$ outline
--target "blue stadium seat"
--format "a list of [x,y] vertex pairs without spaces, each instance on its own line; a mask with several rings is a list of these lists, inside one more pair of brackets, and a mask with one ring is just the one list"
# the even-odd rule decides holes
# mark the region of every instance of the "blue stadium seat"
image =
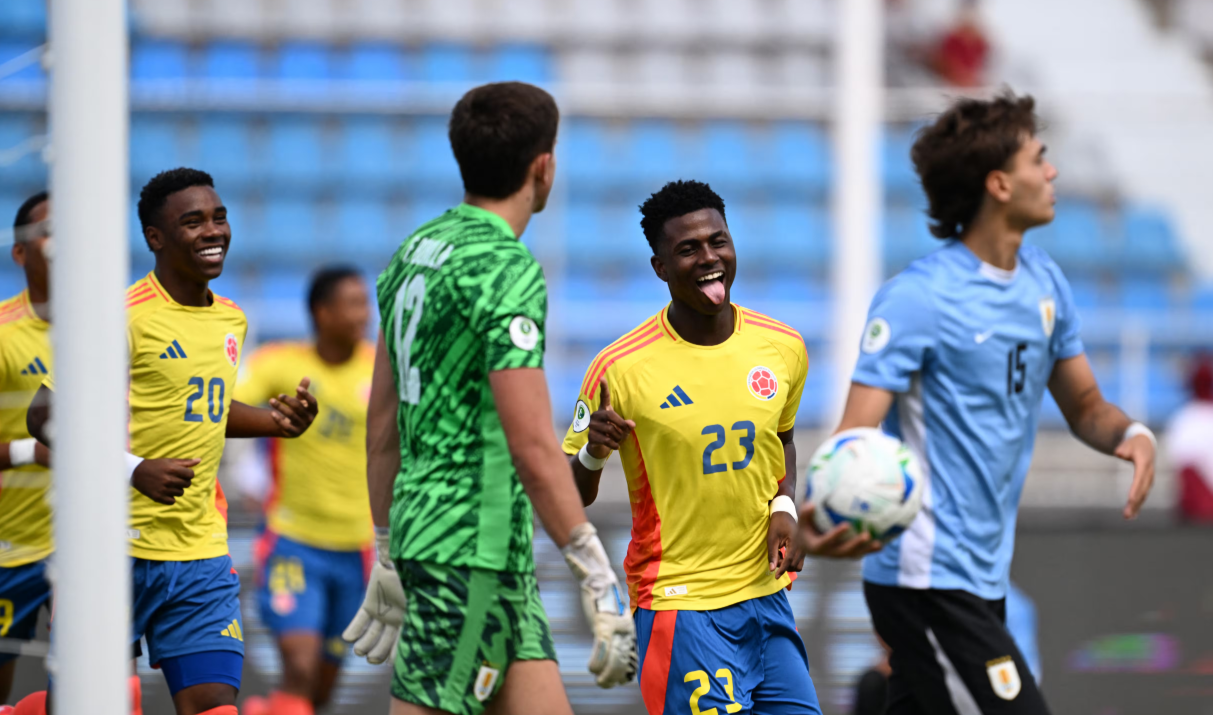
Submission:
[[574,185],[594,185],[600,183],[610,183],[618,173],[618,164],[607,125],[602,120],[574,117],[562,122],[557,147],[560,165],[559,170],[567,175]]
[[246,182],[252,179],[258,158],[250,127],[246,119],[228,115],[201,115],[198,131],[198,164],[212,174],[221,186],[231,182]]
[[773,242],[773,227],[772,212],[767,205],[738,201],[726,204],[726,219],[730,234],[733,239],[739,265],[752,269],[756,262],[773,257],[768,253]]
[[0,36],[42,38],[46,37],[47,27],[46,0],[3,0],[0,4]]
[[[28,141],[43,133],[31,114],[8,112],[0,112],[0,152],[7,152],[21,146],[29,147]],[[0,184],[23,184],[45,182],[47,171],[46,165],[42,161],[40,151],[26,151],[26,153],[11,164],[0,168]]]
[[205,48],[203,63],[203,75],[209,79],[226,80],[246,80],[259,78],[261,71],[261,61],[259,48],[254,44],[246,41],[215,41]]
[[451,150],[447,131],[446,117],[420,117],[413,122],[408,155],[417,169],[416,178],[429,188],[439,194],[462,186],[457,165]]
[[401,150],[393,122],[386,117],[376,116],[345,117],[342,121],[338,147],[338,167],[347,182],[378,184],[399,181],[405,178],[409,165],[409,157]]
[[382,81],[399,82],[411,78],[404,52],[396,45],[385,43],[358,43],[350,47],[340,70],[341,78],[357,81]]
[[1203,283],[1194,287],[1189,293],[1190,307],[1193,311],[1205,312],[1213,315],[1213,284],[1209,283]]
[[186,44],[170,40],[140,40],[133,44],[131,52],[131,76],[133,80],[170,80],[190,77],[189,49]]
[[269,174],[275,181],[286,184],[317,182],[327,175],[328,161],[323,130],[319,119],[311,116],[274,116],[269,124],[268,159],[267,167]]
[[471,82],[477,79],[474,56],[468,46],[446,43],[426,45],[420,54],[420,79],[427,82],[448,83],[462,83]]
[[409,235],[422,225],[442,215],[449,209],[453,208],[458,203],[435,197],[421,197],[411,203],[408,208],[406,225],[400,231],[394,232],[392,240],[398,245]]
[[345,201],[339,206],[335,235],[339,236],[343,250],[343,259],[369,259],[380,258],[385,262],[397,246],[396,242],[408,235],[406,232],[393,230],[389,215],[389,207],[385,202],[367,198],[352,198]]
[[153,115],[135,115],[132,119],[130,130],[130,168],[135,185],[141,185],[153,176],[162,171],[191,163],[185,160],[185,154],[178,122],[173,116]]
[[920,192],[921,188],[910,158],[910,151],[913,141],[913,128],[896,128],[886,124],[882,137],[882,174],[886,190],[905,196]]
[[259,255],[274,255],[275,260],[305,262],[315,259],[319,240],[318,216],[314,202],[309,198],[292,197],[274,197],[266,201]]
[[643,271],[648,264],[651,251],[639,226],[639,214],[635,206],[614,202],[607,203],[574,201],[569,203],[565,209],[566,229],[564,233],[568,240],[566,248],[570,265],[583,269],[599,270],[605,265],[617,266],[628,272]]
[[762,166],[759,162],[754,144],[751,140],[752,132],[743,122],[731,121],[711,121],[704,124],[700,135],[693,144],[698,151],[691,168],[695,177],[711,184],[726,195],[735,191],[748,189],[759,176],[755,170]]
[[1076,306],[1081,314],[1087,311],[1100,309],[1107,306],[1108,302],[1103,295],[1097,282],[1086,278],[1080,275],[1070,279],[1071,292]]
[[1098,207],[1089,202],[1078,200],[1067,200],[1059,202],[1053,222],[1033,230],[1027,234],[1026,241],[1041,247],[1060,265],[1068,271],[1092,271],[1112,265],[1116,251],[1116,245],[1108,236]]
[[302,305],[306,301],[306,297],[310,276],[303,271],[295,270],[267,270],[260,275],[258,297],[262,300],[287,301],[296,300]]
[[1170,416],[1187,402],[1189,398],[1185,377],[1180,369],[1174,362],[1166,360],[1159,356],[1151,356],[1147,369],[1147,380],[1148,418],[1152,421],[1164,419]]
[[1173,229],[1172,223],[1166,213],[1160,209],[1148,207],[1130,206],[1125,210],[1123,219],[1124,241],[1124,265],[1135,270],[1168,271],[1178,271],[1183,269],[1183,258],[1178,239]]
[[1148,310],[1163,311],[1170,307],[1169,289],[1165,282],[1143,278],[1124,278],[1120,290],[1122,308],[1133,310]]
[[903,268],[914,260],[920,258],[941,247],[944,244],[930,233],[927,217],[918,211],[907,207],[893,207],[885,210],[882,228],[882,241],[886,273],[890,274]]
[[552,61],[548,50],[541,45],[523,44],[506,44],[493,49],[488,62],[488,81],[520,81],[535,84],[543,84],[551,81],[553,77]]
[[276,62],[276,77],[283,80],[293,81],[319,81],[331,79],[332,70],[329,49],[326,45],[312,42],[287,42],[280,46],[275,56]]
[[[0,41],[0,64],[7,62],[38,48],[41,42],[35,40],[24,41],[14,40],[12,41]],[[1,82],[6,84],[10,82],[35,83],[43,83],[47,79],[40,61],[35,61],[10,75],[7,75]],[[5,88],[5,84],[0,84],[0,92]]]
[[775,206],[772,215],[772,227],[761,254],[767,256],[772,262],[772,268],[779,271],[794,270],[808,270],[820,273],[829,271],[829,262],[832,251],[829,219],[824,209],[820,206],[797,203],[780,203]]
[[803,122],[777,122],[771,128],[769,149],[766,155],[772,175],[781,181],[793,186],[804,187],[819,191],[828,185],[830,170],[829,139],[820,125]]
[[[621,169],[633,180],[645,186],[665,182],[675,178],[691,178],[683,175],[686,167],[678,155],[679,134],[674,123],[668,120],[641,120],[630,123],[621,156],[617,159]],[[655,191],[659,186],[653,185],[651,190]]]

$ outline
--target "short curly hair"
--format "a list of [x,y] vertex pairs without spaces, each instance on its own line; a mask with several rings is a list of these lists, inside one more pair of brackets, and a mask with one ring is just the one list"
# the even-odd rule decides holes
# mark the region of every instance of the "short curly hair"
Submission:
[[679,180],[668,182],[639,206],[642,216],[640,224],[646,239],[655,255],[667,221],[703,209],[716,209],[727,223],[724,200],[706,183],[692,180]]
[[985,197],[985,180],[991,171],[1004,169],[1022,146],[1024,137],[1036,135],[1038,122],[1035,112],[1035,100],[1029,95],[1018,96],[1009,90],[991,100],[961,99],[940,115],[934,123],[920,130],[911,151],[911,158],[928,200],[931,233],[941,239],[959,238],[971,226]]
[[137,210],[138,215],[143,231],[154,225],[160,211],[164,208],[170,195],[195,186],[215,187],[213,179],[208,173],[194,169],[181,167],[159,173],[146,183],[141,190]]

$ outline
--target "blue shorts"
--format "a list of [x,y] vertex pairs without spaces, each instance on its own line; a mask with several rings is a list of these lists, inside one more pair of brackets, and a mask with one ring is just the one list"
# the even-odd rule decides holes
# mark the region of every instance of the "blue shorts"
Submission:
[[[34,638],[40,608],[48,604],[50,592],[50,586],[45,577],[46,559],[15,567],[0,567],[0,638],[29,641]],[[0,665],[17,658],[17,654],[0,652]]]
[[[244,648],[239,596],[240,586],[230,556],[190,561],[158,561],[132,558],[132,643],[137,643],[141,636],[147,640],[150,663],[155,666],[165,659],[214,651],[229,651],[243,656]],[[238,688],[240,672],[235,672],[234,677]],[[213,682],[231,682],[229,677]]]
[[365,557],[363,551],[333,551],[312,547],[271,532],[263,534],[258,575],[258,602],[261,619],[277,638],[288,632],[307,632],[319,634],[324,642],[324,656],[330,660],[341,661],[349,648],[341,635],[361,606],[365,593]]
[[648,715],[678,715],[705,712],[714,707],[719,715],[754,712],[764,715],[822,715],[809,671],[808,658],[784,590],[712,611],[652,611],[638,608],[635,616],[640,657],[639,683]]

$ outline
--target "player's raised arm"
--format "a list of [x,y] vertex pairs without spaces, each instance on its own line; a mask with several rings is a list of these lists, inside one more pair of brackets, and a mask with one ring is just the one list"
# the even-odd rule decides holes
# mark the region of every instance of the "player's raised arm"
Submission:
[[1073,433],[1084,443],[1102,453],[1112,455],[1134,464],[1134,475],[1127,502],[1123,512],[1125,518],[1131,519],[1136,517],[1145,501],[1153,484],[1155,471],[1156,441],[1151,431],[1140,423],[1133,422],[1124,412],[1103,398],[1085,353],[1070,358],[1058,360],[1054,366],[1048,385],[1050,391]]
[[230,412],[226,429],[226,438],[245,438],[268,437],[291,438],[297,437],[307,431],[316,418],[319,408],[316,398],[308,391],[310,380],[306,377],[301,380],[294,396],[282,394],[270,399],[268,408],[254,407],[235,400],[231,401]]
[[[614,411],[611,402],[609,386],[604,374],[599,383],[600,404],[597,409],[590,414],[587,441],[580,451],[568,456],[577,488],[581,496],[582,504],[588,506],[596,500],[603,468],[611,453],[619,449],[635,427],[635,422],[624,418]],[[580,402],[577,409],[583,409]]]

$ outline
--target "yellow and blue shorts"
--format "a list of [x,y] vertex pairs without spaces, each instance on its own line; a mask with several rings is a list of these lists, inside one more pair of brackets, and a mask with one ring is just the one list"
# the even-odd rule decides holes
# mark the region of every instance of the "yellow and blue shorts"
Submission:
[[[47,560],[39,561],[15,567],[0,567],[0,639],[28,641],[34,639],[39,609],[49,604],[50,586],[45,577]],[[15,653],[0,652],[0,665],[19,657]]]

